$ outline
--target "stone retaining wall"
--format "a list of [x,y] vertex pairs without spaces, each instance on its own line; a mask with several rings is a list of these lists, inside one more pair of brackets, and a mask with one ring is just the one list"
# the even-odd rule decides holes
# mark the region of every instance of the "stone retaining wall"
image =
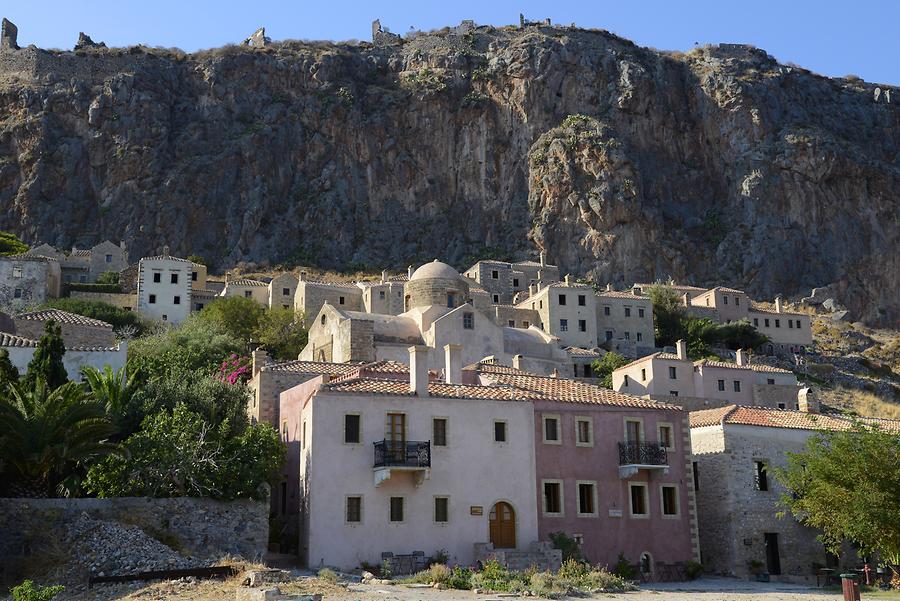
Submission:
[[84,512],[94,519],[119,522],[139,526],[149,535],[182,553],[202,558],[218,559],[226,555],[239,556],[249,560],[260,560],[268,546],[268,501],[241,500],[225,502],[199,498],[26,499],[0,498],[0,583],[10,584],[16,579],[23,562],[39,560],[43,550],[52,548],[55,541],[60,540],[67,524]]

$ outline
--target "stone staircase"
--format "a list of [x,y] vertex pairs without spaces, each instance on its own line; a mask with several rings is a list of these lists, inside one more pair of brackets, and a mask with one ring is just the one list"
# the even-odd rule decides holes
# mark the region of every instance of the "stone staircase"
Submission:
[[532,542],[526,550],[502,549],[495,549],[491,543],[475,543],[475,560],[483,563],[489,560],[494,559],[512,571],[523,571],[533,567],[541,571],[557,571],[562,564],[562,551],[553,548],[551,543],[546,542]]

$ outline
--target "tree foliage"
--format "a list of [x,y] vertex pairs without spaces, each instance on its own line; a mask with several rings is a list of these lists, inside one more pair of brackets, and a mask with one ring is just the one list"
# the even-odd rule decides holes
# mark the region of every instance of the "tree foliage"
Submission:
[[111,324],[116,332],[120,333],[127,330],[130,336],[140,336],[147,330],[148,326],[135,312],[129,311],[104,302],[92,300],[73,298],[60,298],[49,300],[41,308],[53,308],[95,319]]
[[117,432],[123,436],[127,431],[127,424],[128,414],[132,407],[132,399],[142,384],[143,377],[139,369],[134,370],[127,376],[125,367],[115,371],[107,364],[102,371],[92,366],[84,366],[81,371],[84,381],[94,400],[103,406],[108,417],[116,427]]
[[70,495],[75,491],[84,467],[98,458],[120,452],[119,446],[107,441],[115,430],[101,405],[93,401],[79,384],[68,382],[52,390],[43,379],[38,378],[33,385],[24,382],[17,386],[10,386],[0,399],[0,455],[4,462],[5,477],[18,494],[26,496],[51,496],[61,484]]
[[274,478],[280,467],[285,451],[277,433],[269,424],[249,426],[235,436],[227,420],[215,425],[180,403],[171,413],[163,411],[147,418],[141,429],[126,441],[127,457],[109,457],[91,467],[86,484],[87,489],[101,497],[122,496],[146,496],[157,497],[200,496],[226,499],[259,497],[259,485]]
[[612,374],[614,370],[627,365],[629,361],[620,354],[613,352],[607,352],[601,359],[593,361],[592,368],[594,375],[602,379],[601,385],[606,388],[612,389]]
[[96,282],[97,284],[106,285],[118,285],[119,283],[120,276],[119,272],[113,271],[107,271],[102,273],[97,277]]
[[256,332],[266,310],[258,303],[252,299],[239,296],[230,296],[215,301],[204,307],[197,316],[200,321],[211,324],[246,345]]
[[808,438],[804,452],[789,453],[786,467],[773,470],[775,475],[788,491],[781,498],[782,505],[804,524],[821,531],[820,539],[831,552],[838,554],[843,540],[849,540],[858,544],[863,554],[878,554],[882,560],[894,565],[900,564],[900,522],[897,518],[900,505],[900,472],[895,468],[900,462],[900,435],[857,423],[851,431],[824,432]]
[[21,254],[27,252],[29,249],[28,245],[25,243],[14,234],[6,231],[0,231],[0,255],[4,256]]
[[246,351],[246,344],[219,325],[208,320],[198,318],[198,313],[189,317],[177,327],[135,340],[129,345],[129,369],[140,368],[149,380],[169,377],[170,372],[174,370],[199,371],[210,374],[216,373],[223,359],[233,354],[240,354]]
[[62,336],[60,325],[51,319],[45,323],[44,332],[39,341],[31,360],[28,365],[24,379],[25,386],[30,389],[34,389],[40,379],[52,390],[62,385],[68,381],[68,377],[63,361],[63,357],[66,351]]
[[274,307],[265,311],[260,319],[253,338],[264,346],[274,358],[281,360],[288,360],[297,359],[300,353],[307,343],[308,337],[308,332],[302,312],[296,312],[291,308]]
[[10,384],[14,384],[18,382],[19,376],[18,370],[12,363],[9,357],[9,353],[7,349],[0,349],[0,393],[6,390],[6,387]]

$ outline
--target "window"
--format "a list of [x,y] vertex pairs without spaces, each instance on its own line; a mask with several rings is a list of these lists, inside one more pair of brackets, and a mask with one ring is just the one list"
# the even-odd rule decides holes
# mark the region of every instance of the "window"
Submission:
[[541,298],[538,303],[538,308],[541,309],[543,308],[543,302]]
[[610,315],[610,308],[609,306],[603,306],[604,312],[605,317]]
[[736,296],[735,295],[734,302],[735,306],[739,306],[740,304],[740,298]]
[[23,272],[22,267],[14,266],[12,272],[12,277],[15,278],[19,278],[23,277]]
[[497,279],[499,278],[499,274],[498,270],[492,270],[491,274],[491,278],[493,279]]
[[566,299],[566,295],[564,294],[560,294],[559,297],[559,303],[557,303],[561,306],[565,306],[567,304]]
[[289,296],[290,294],[290,288],[282,288],[282,295],[285,296]]
[[647,369],[643,368],[641,370],[641,381],[646,381],[646,370]]
[[432,444],[435,446],[447,446],[447,418],[433,418],[433,427]]
[[578,302],[578,306],[585,306],[586,304],[586,296],[584,295],[578,295],[577,302]]
[[530,323],[527,321],[523,321],[523,328],[527,328],[526,329],[530,327]]
[[306,435],[306,423],[305,419],[302,423],[302,427],[301,432],[302,433],[301,440],[301,449],[305,449]]
[[390,522],[404,522],[404,497],[390,497]]
[[346,499],[346,523],[362,523],[362,496],[348,496]]
[[359,444],[361,441],[361,416],[357,414],[345,414],[344,419],[344,442],[347,444]]
[[560,332],[564,332],[568,331],[568,323],[567,319],[560,319]]
[[542,416],[543,426],[543,442],[551,444],[559,444],[561,443],[559,435],[559,415],[547,415]]
[[673,428],[671,424],[658,424],[658,443],[668,451],[674,451],[674,441]]
[[154,272],[153,275],[153,282],[156,283],[161,283],[161,273],[159,272]]
[[344,305],[345,303],[345,298],[344,296],[340,296],[339,299],[339,303],[340,305]]
[[770,327],[770,321],[767,317],[765,320],[764,318],[764,325],[766,328]]
[[543,480],[543,512],[545,516],[563,516],[563,482],[560,480]]
[[793,319],[788,319],[787,322],[788,328],[791,329],[793,328]]
[[741,392],[741,382],[738,380],[734,380],[733,383],[733,388],[734,392]]
[[326,321],[326,315],[323,314],[320,319],[320,321],[321,325],[325,325]]
[[199,311],[203,309],[204,307],[204,303],[197,303],[197,307],[196,310]]
[[586,332],[586,320],[578,320],[578,327],[580,332]]
[[754,464],[755,471],[754,478],[755,489],[759,491],[769,491],[767,472],[765,464],[763,461],[755,461]]
[[782,402],[778,402],[780,403],[777,403],[777,408],[781,410],[787,409],[786,408],[786,404]]
[[623,380],[624,386],[624,387],[628,387],[629,383],[629,379],[628,375],[625,375]]
[[642,424],[641,420],[631,419],[627,419],[625,422],[625,441],[635,443],[643,441]]
[[167,314],[163,314],[162,316],[162,320],[165,321],[167,321]]
[[504,421],[494,421],[494,442],[506,442],[507,438],[507,423]]
[[677,397],[679,393],[677,392],[679,391],[671,390],[670,389],[669,394],[670,396]]
[[198,280],[198,275],[196,271],[192,271],[191,276],[191,280],[195,282]]
[[447,308],[454,308],[455,306],[455,295],[452,293],[448,293],[447,296]]
[[759,323],[758,322],[758,318],[753,318],[753,325],[754,327],[758,327]]
[[645,309],[643,308],[638,308],[638,314],[639,318],[644,318],[645,314]]
[[180,305],[181,297],[177,295],[176,294],[173,298],[173,304],[176,305]]
[[605,331],[605,337],[606,341],[609,341],[613,339],[613,332],[609,330]]
[[699,491],[699,479],[698,462],[694,461],[692,464],[693,483],[694,491]]
[[641,332],[637,332],[636,335],[636,340],[637,342],[641,342],[642,340],[642,334]]
[[468,312],[463,314],[463,325],[464,329],[474,329],[474,314]]
[[725,380],[720,379],[717,383],[718,383],[718,390],[721,391],[725,391]]
[[776,328],[780,328],[780,319],[775,319],[775,326]]
[[592,368],[590,364],[584,364],[583,367],[583,377],[593,377],[593,372]]
[[728,304],[728,298],[727,296],[723,296],[723,304],[726,305]]
[[586,418],[576,418],[576,446],[593,446],[592,419],[588,417]]
[[155,304],[156,302],[156,295],[154,294],[150,294],[148,300],[149,304]]
[[774,385],[775,383],[775,382],[774,378],[767,378],[767,384],[770,385]]
[[444,496],[434,497],[434,521],[437,523],[445,523],[449,522],[449,498]]
[[380,300],[384,300],[386,298],[386,294],[385,291],[381,290],[383,291],[379,291],[379,298]]
[[623,333],[624,335],[624,339],[626,340],[630,340],[630,332],[627,332],[627,331]]
[[493,299],[493,303],[498,304],[499,304],[500,301],[499,296],[498,294],[493,294],[492,299]]
[[281,306],[285,309],[289,309],[290,308],[288,304],[284,304]]
[[15,288],[14,291],[14,298],[18,299],[22,298],[22,294],[23,292],[21,288]]
[[515,327],[515,321],[513,320],[508,320],[508,327]]
[[244,293],[243,292],[245,298],[252,298],[252,291],[249,290],[245,290]]
[[517,278],[513,278],[513,286],[514,288],[518,288],[519,286],[519,279]]
[[661,503],[662,515],[665,517],[678,517],[680,513],[678,490],[676,486],[662,485],[661,488]]
[[631,517],[648,517],[648,511],[647,488],[645,484],[629,483],[630,509]]
[[668,369],[670,379],[677,379],[677,372],[676,367],[672,366],[671,365]]
[[595,482],[589,481],[577,481],[578,501],[578,508],[577,513],[579,517],[591,517],[597,515],[596,500],[596,487]]
[[629,307],[625,307],[624,309],[624,313],[625,317],[630,317],[631,315],[631,308]]
[[177,273],[171,273],[170,276],[170,283],[173,284],[178,284],[179,278],[179,274]]

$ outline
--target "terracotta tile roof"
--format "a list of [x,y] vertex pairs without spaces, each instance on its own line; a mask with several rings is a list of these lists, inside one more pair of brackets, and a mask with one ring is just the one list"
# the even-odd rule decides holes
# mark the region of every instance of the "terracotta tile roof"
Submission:
[[490,374],[492,373],[501,374],[527,374],[528,372],[504,365],[492,363],[481,362],[476,364],[471,365],[464,368],[466,370],[472,370]]
[[[722,408],[690,412],[690,427],[710,426],[723,423],[730,424],[805,430],[828,430],[845,431],[853,428],[853,419],[846,416],[808,413],[799,411],[781,410],[768,408],[731,405]],[[857,421],[870,426],[877,426],[886,430],[900,432],[900,420],[892,420],[876,418],[857,418]]]
[[83,257],[89,258],[92,254],[91,250],[87,249],[73,249],[70,256]]
[[42,310],[18,314],[14,319],[19,319],[33,321],[39,321],[43,322],[52,319],[59,323],[98,327],[113,329],[112,325],[106,322],[61,310],[57,309]]
[[341,375],[352,372],[358,369],[360,365],[359,363],[337,363],[294,360],[265,365],[260,369],[272,372],[311,373],[316,374]]
[[[642,363],[651,359],[676,360],[680,360],[676,354],[663,352],[657,352],[637,359],[617,369],[623,369]],[[687,358],[683,361],[689,361]]]
[[75,346],[73,347],[66,347],[67,351],[95,352],[102,352],[117,351],[121,348],[117,346],[103,347],[105,346]]
[[519,261],[512,264],[515,265],[527,266],[538,267],[557,267],[554,265],[550,265],[546,264],[542,266],[540,262],[531,260],[525,260],[523,261]]
[[36,347],[38,343],[37,341],[21,337],[4,332],[0,332],[0,347]]
[[142,256],[141,261],[150,260],[170,260],[179,262],[190,263],[192,264],[192,262],[186,259],[172,256],[170,255],[159,255],[155,256],[143,257]]
[[582,288],[591,289],[594,287],[589,284],[577,282],[574,281],[568,284],[564,282],[556,282],[548,284],[546,287],[551,288]]
[[565,349],[570,355],[577,356],[594,356],[598,357],[603,355],[598,349],[589,349],[577,347],[566,347]]
[[706,291],[708,288],[699,287],[688,285],[668,284],[660,282],[654,283],[636,283],[633,285],[642,288],[647,288],[655,286],[660,286],[676,290]]
[[338,288],[347,289],[354,289],[359,291],[358,285],[354,282],[323,281],[317,280],[304,279],[297,282],[299,283]]
[[409,367],[405,364],[388,360],[380,360],[370,363],[359,365],[358,367],[368,372],[391,373],[408,373]]
[[[488,386],[453,384],[448,384],[441,382],[430,382],[428,386],[429,396],[440,398],[483,400],[527,401],[532,399],[532,395],[526,391],[500,386]],[[401,396],[415,396],[410,390],[410,383],[405,380],[369,378],[350,378],[324,385],[323,388],[333,392],[363,394],[383,394]]]
[[54,257],[48,257],[40,255],[33,255],[20,254],[16,255],[12,255],[0,256],[0,260],[28,261],[37,262],[58,262],[58,259]]
[[786,311],[778,312],[774,310],[764,308],[756,306],[754,306],[749,309],[749,313],[757,313],[771,315],[777,315],[800,316],[808,316],[807,314],[798,312],[792,312]]
[[746,294],[744,291],[727,287],[721,286],[717,286],[710,289],[709,291],[717,290],[725,293],[740,294]]
[[245,286],[252,287],[265,287],[269,285],[265,282],[257,280],[249,279],[244,278],[244,279],[231,280],[225,283],[228,285]]
[[789,370],[763,364],[752,364],[741,366],[733,363],[703,359],[694,362],[694,366],[706,366],[719,368],[738,369],[747,369],[758,372],[781,373],[791,374],[793,372]]
[[603,290],[597,293],[598,298],[599,297],[622,298],[637,299],[649,302],[648,298],[644,296],[638,295],[633,294],[632,292],[608,290]]

